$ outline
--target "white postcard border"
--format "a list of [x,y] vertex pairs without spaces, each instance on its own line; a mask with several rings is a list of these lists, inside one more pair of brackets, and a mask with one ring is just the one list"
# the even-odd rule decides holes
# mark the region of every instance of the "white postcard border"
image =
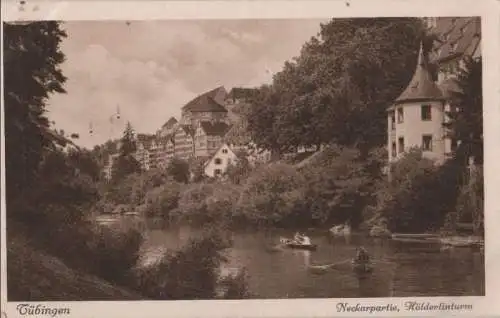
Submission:
[[[18,10],[19,2],[2,1],[2,18],[7,21],[58,20],[128,20],[163,19],[264,19],[279,18],[284,19],[369,16],[482,16],[482,52],[484,64],[483,84],[485,149],[485,233],[486,297],[448,297],[345,299],[211,301],[165,301],[55,302],[29,303],[52,308],[70,308],[70,317],[163,317],[167,316],[178,317],[307,317],[388,315],[411,316],[491,315],[500,313],[500,303],[495,296],[500,290],[500,245],[497,233],[500,229],[500,173],[497,163],[500,153],[500,85],[499,41],[500,36],[499,3],[493,0],[451,0],[431,2],[427,0],[353,0],[349,1],[65,1],[27,1],[23,12]],[[2,163],[1,186],[1,257],[1,308],[6,317],[20,317],[17,307],[20,303],[6,302],[6,245],[5,178],[4,167]],[[428,302],[434,304],[444,303],[473,304],[473,310],[452,312],[426,311],[414,312],[404,310],[404,304],[409,301]],[[337,303],[346,302],[352,305],[361,304],[365,306],[396,304],[401,308],[400,312],[337,312]],[[4,163],[5,153],[3,138],[4,116],[1,116],[2,137],[0,162]],[[2,88],[2,113],[3,109],[3,92]]]

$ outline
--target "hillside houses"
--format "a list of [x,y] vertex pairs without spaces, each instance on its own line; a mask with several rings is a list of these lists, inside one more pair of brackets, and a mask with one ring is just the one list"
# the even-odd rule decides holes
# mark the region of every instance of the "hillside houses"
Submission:
[[[208,161],[223,144],[227,142],[226,136],[232,127],[239,124],[240,118],[236,110],[239,105],[247,100],[253,89],[239,88],[234,88],[228,93],[224,87],[218,87],[198,96],[182,107],[181,116],[179,120],[173,117],[169,119],[153,135],[137,134],[136,139],[136,150],[135,157],[139,162],[143,170],[147,170],[166,167],[173,157],[185,160],[193,158],[200,158]],[[110,176],[113,162],[111,155],[105,168],[107,176]],[[238,144],[225,145],[239,150],[246,145]],[[266,157],[259,156],[259,160]]]

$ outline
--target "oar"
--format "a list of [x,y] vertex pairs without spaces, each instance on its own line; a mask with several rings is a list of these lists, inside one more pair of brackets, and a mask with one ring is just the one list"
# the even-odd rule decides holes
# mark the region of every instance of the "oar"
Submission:
[[310,265],[309,268],[313,270],[325,270],[325,271],[334,267],[335,266],[345,263],[350,262],[350,260],[346,260],[344,261],[338,262],[322,265]]

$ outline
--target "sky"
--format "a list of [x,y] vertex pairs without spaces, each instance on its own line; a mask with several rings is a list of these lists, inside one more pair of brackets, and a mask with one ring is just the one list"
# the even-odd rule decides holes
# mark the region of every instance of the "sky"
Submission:
[[80,138],[74,141],[81,146],[90,147],[120,136],[128,120],[138,133],[153,133],[172,116],[179,118],[181,107],[199,94],[222,85],[228,90],[234,87],[253,87],[270,82],[274,73],[280,71],[285,61],[298,55],[303,44],[318,32],[320,24],[326,20],[210,20],[172,21],[139,21],[67,22],[62,25],[68,35],[60,47],[67,57],[62,66],[63,73],[68,79],[65,86],[67,93],[50,96],[47,107],[49,119],[55,122],[55,127],[68,133],[78,133]]

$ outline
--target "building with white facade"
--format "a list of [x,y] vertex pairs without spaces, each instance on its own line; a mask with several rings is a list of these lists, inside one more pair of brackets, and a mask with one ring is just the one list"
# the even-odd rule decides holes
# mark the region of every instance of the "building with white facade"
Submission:
[[449,100],[452,92],[460,91],[455,82],[457,74],[463,65],[463,58],[468,57],[477,58],[481,56],[481,22],[479,17],[442,17],[424,18],[429,28],[429,34],[435,34],[437,39],[431,51],[426,57],[420,48],[417,65],[412,79],[403,92],[388,109],[387,136],[388,163],[396,161],[405,151],[415,147],[422,149],[424,156],[442,164],[453,152],[461,141],[449,139],[444,125],[447,119],[446,112],[450,110]]
[[223,144],[205,164],[204,169],[205,175],[212,177],[218,177],[223,175],[227,170],[230,165],[236,164],[238,158],[234,151],[226,144]]
[[445,129],[443,125],[445,118],[445,99],[439,87],[433,80],[421,47],[419,54],[417,66],[413,77],[408,86],[388,110],[388,142],[389,162],[396,160],[403,154],[412,148],[421,148],[424,156],[439,162],[445,161],[446,155],[451,150],[447,148]]

